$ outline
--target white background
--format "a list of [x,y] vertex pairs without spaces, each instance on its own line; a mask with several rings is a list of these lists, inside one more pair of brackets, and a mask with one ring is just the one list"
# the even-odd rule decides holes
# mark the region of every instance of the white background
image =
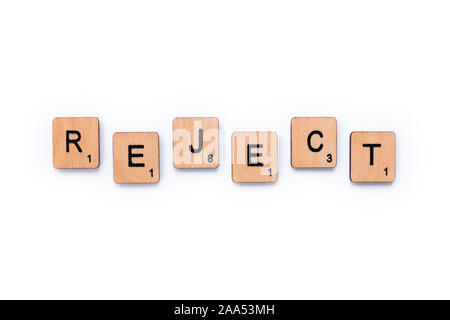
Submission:
[[[450,76],[450,6],[448,1],[108,1],[4,1],[0,2],[0,105],[1,111],[0,298],[439,298],[450,298],[450,222],[448,199]],[[54,116],[98,116],[101,124],[101,167],[96,170],[55,170],[52,165],[51,122]],[[230,155],[232,131],[273,129],[279,133],[279,181],[272,185],[235,185],[231,179]],[[216,170],[181,171],[173,169],[171,123],[175,116],[217,116],[220,122],[221,166]],[[116,131],[157,131],[160,135],[161,180],[158,185],[132,186],[115,185],[112,176],[112,134]],[[394,130],[397,135],[397,180],[391,185],[356,185],[349,182],[349,134],[356,130]],[[290,167],[290,119],[294,116],[335,116],[338,120],[338,166],[331,170],[295,170]]]

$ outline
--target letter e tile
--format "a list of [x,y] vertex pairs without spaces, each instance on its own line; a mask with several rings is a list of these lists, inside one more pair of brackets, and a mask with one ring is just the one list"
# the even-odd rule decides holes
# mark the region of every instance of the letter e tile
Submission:
[[276,132],[235,132],[232,136],[232,178],[235,183],[255,183],[276,182],[278,178],[278,137]]
[[159,182],[160,175],[159,152],[159,135],[155,132],[118,132],[113,135],[113,151],[114,181],[117,183],[155,183]]

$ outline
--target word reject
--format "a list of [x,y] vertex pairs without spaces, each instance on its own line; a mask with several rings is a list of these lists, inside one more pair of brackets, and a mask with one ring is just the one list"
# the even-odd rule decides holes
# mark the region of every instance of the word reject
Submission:
[[[173,119],[173,166],[177,169],[212,169],[219,167],[219,120],[214,117],[186,117]],[[91,117],[78,118],[53,118],[53,164],[56,169],[88,169],[97,168],[100,162],[99,139],[99,119]],[[115,183],[157,183],[160,179],[159,136],[157,132],[116,132],[113,136],[113,174]],[[232,136],[232,180],[236,183],[259,183],[276,182],[278,178],[278,136],[276,132],[268,131],[234,132]],[[334,168],[337,164],[337,119],[332,117],[294,117],[291,122],[291,167],[296,168]],[[391,182],[395,181],[396,161],[396,136],[394,132],[353,132],[350,136],[350,180],[357,183],[378,182]]]

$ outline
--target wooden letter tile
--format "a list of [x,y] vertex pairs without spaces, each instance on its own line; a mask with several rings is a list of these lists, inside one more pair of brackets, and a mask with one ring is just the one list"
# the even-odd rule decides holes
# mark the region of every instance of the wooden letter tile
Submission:
[[173,164],[175,168],[217,168],[219,164],[219,123],[217,118],[213,117],[207,117],[187,118],[175,118],[173,121]]
[[54,118],[52,123],[53,129],[53,160],[54,168],[61,169],[72,168],[97,168],[99,165],[99,122],[98,118],[92,117],[70,117],[68,118]]
[[350,178],[352,182],[394,182],[396,173],[396,136],[394,132],[353,132],[350,137]]
[[276,132],[235,132],[232,136],[232,180],[237,183],[248,182],[276,182],[278,178],[278,138]]
[[293,168],[328,168],[336,166],[337,156],[337,122],[335,117],[294,117],[291,122],[291,164]]
[[113,135],[113,151],[114,181],[117,183],[158,183],[160,176],[159,153],[159,135],[155,132],[118,132]]

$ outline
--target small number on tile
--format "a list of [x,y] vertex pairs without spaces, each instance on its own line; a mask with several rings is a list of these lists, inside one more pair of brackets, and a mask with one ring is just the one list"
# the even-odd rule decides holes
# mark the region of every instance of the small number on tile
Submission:
[[327,162],[330,163],[333,161],[332,156],[331,154],[327,154]]

